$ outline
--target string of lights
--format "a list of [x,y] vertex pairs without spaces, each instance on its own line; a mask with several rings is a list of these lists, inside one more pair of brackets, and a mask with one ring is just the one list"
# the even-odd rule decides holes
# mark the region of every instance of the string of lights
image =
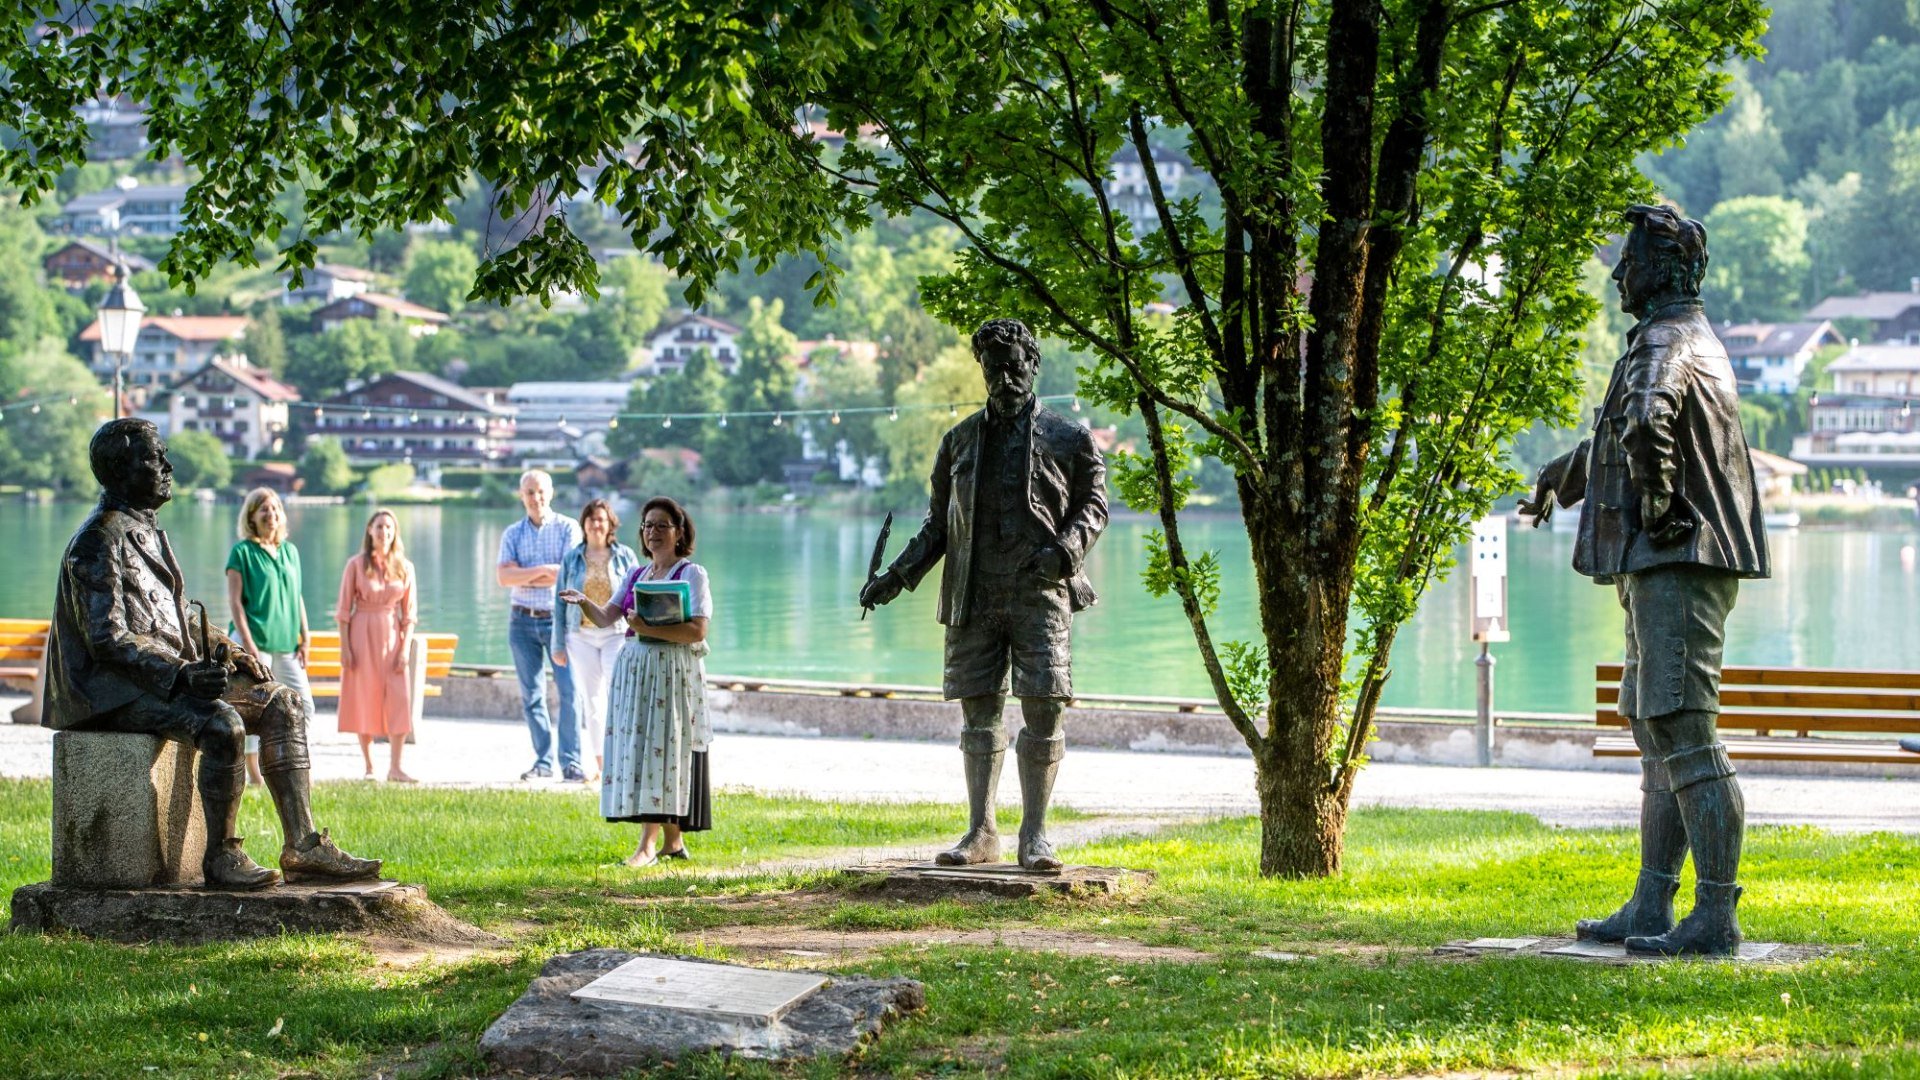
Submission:
[[[885,414],[889,420],[898,420],[901,414],[943,410],[956,418],[963,408],[970,411],[985,406],[985,401],[952,401],[871,406],[823,406],[786,409],[737,410],[686,412],[639,412],[622,410],[612,414],[608,421],[610,427],[618,428],[622,423],[654,422],[669,429],[677,422],[715,422],[722,427],[728,426],[729,421],[768,420],[773,427],[808,418],[825,418],[830,424],[839,424],[843,417]],[[290,408],[309,410],[316,421],[322,421],[330,412],[369,419],[375,416],[406,416],[410,422],[418,422],[421,413],[444,413],[452,410],[413,406],[345,405],[291,401]],[[1051,404],[1066,404],[1071,412],[1081,412],[1081,404],[1077,394],[1041,395],[1039,401]],[[566,415],[557,413],[557,422],[566,423]],[[595,411],[594,416],[606,415]]]
[[[39,414],[44,406],[57,404],[78,405],[82,396],[91,398],[94,394],[84,392],[64,392],[49,394],[34,398],[13,400],[0,402],[0,422],[4,422],[7,412],[32,415]],[[112,390],[102,387],[98,392],[111,402]]]

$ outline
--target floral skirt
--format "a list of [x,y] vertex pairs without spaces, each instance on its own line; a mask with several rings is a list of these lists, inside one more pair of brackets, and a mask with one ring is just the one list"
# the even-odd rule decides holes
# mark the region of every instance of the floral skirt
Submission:
[[607,709],[601,800],[603,818],[613,821],[692,819],[697,787],[700,802],[707,801],[704,768],[696,770],[695,751],[704,751],[709,728],[701,652],[693,647],[634,638],[626,642],[615,662]]

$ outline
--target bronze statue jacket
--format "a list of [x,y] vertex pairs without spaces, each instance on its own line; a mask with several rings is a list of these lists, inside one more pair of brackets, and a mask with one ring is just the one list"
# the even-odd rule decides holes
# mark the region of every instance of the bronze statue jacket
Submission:
[[62,561],[48,643],[45,727],[76,728],[95,716],[123,705],[144,694],[171,700],[181,668],[197,657],[198,615],[188,616],[180,567],[152,515],[106,496],[70,541]]
[[1650,313],[1629,332],[1627,353],[1616,363],[1590,438],[1543,469],[1542,477],[1562,506],[1584,500],[1573,558],[1574,569],[1600,582],[1663,565],[1690,564],[1722,569],[1744,578],[1768,578],[1770,565],[1752,462],[1737,413],[1737,390],[1732,368],[1697,299],[1670,303]]
[[[1050,410],[1035,399],[1027,432],[1027,497],[1024,505],[1032,523],[1065,555],[1072,610],[1079,611],[1096,602],[1097,596],[1084,572],[1084,558],[1108,522],[1104,461],[1087,428]],[[944,555],[937,620],[944,625],[966,624],[978,494],[978,472],[986,414],[984,408],[963,419],[943,436],[931,475],[929,509],[920,529],[890,566],[912,590]]]

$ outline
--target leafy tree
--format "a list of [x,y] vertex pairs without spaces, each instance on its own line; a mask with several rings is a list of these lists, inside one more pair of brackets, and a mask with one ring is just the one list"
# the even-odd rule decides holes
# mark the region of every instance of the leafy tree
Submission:
[[790,413],[794,406],[795,373],[790,360],[798,340],[780,325],[783,306],[779,299],[765,304],[752,302],[740,336],[735,340],[741,359],[726,385],[725,398],[727,412],[760,414],[735,417],[726,428],[716,428],[705,435],[704,460],[706,473],[721,484],[737,486],[781,478],[783,463],[799,455],[800,445]]
[[416,342],[396,319],[346,319],[329,331],[298,338],[286,365],[287,377],[310,399],[317,399],[341,390],[349,380],[366,380],[411,366]]
[[[703,453],[724,431],[713,417],[695,420],[687,414],[716,414],[725,410],[727,379],[707,349],[697,349],[681,371],[659,375],[646,383],[636,381],[630,390],[626,411],[648,415],[623,421],[608,437],[608,449],[623,458],[631,458],[647,447],[683,446]],[[674,414],[682,414],[670,426],[662,422]]]
[[250,362],[279,376],[285,375],[288,362],[288,347],[280,307],[277,302],[269,302],[253,315],[243,338],[243,349]]
[[950,412],[937,406],[984,400],[986,391],[982,370],[966,345],[953,344],[941,352],[912,382],[900,387],[895,398],[901,409],[898,419],[885,422],[879,429],[879,438],[888,450],[888,495],[894,502],[919,507],[925,504],[927,484],[941,439],[955,421]]
[[1703,219],[1712,245],[1712,254],[1701,294],[1711,316],[1719,321],[1792,320],[1804,310],[1803,290],[1811,264],[1808,252],[1808,222],[1806,212],[1797,201],[1773,196],[1750,196],[1725,200]]
[[[733,0],[719,19],[709,5],[665,6],[636,23],[627,4],[444,5],[433,12],[307,9],[295,21],[255,20],[243,0],[152,0],[102,9],[83,49],[60,33],[15,36],[0,67],[34,76],[9,85],[19,146],[0,160],[8,176],[37,191],[81,152],[74,106],[107,91],[148,100],[159,146],[222,180],[191,201],[168,267],[190,278],[281,227],[271,197],[304,170],[316,178],[306,212],[312,235],[441,213],[472,167],[501,192],[500,208],[539,223],[479,268],[479,293],[494,298],[591,283],[596,269],[564,216],[544,212],[600,162],[594,194],[621,209],[632,235],[687,282],[690,302],[745,257],[764,270],[782,255],[812,255],[830,292],[836,244],[877,217],[916,211],[952,224],[968,244],[951,273],[920,283],[930,309],[955,326],[1013,314],[1088,356],[1083,391],[1145,421],[1146,452],[1116,461],[1116,483],[1130,504],[1160,517],[1145,570],[1149,589],[1176,595],[1219,702],[1254,755],[1263,874],[1318,875],[1338,870],[1347,805],[1388,673],[1392,640],[1473,520],[1519,479],[1501,464],[1511,438],[1541,416],[1569,419],[1577,383],[1574,335],[1592,316],[1580,269],[1626,203],[1652,196],[1633,160],[1670,144],[1725,102],[1723,62],[1755,52],[1765,12],[1755,0],[1314,0],[1282,6],[1249,0],[1103,0],[1070,9],[1023,0],[928,10],[916,0]],[[1216,457],[1235,471],[1259,600],[1258,640],[1216,642],[1217,559],[1181,543],[1181,515],[1195,455]],[[1113,156],[1126,145],[1144,161],[1157,229],[1140,232],[1106,198]],[[1218,218],[1194,195],[1169,197],[1149,154],[1153,139],[1176,140],[1218,189]],[[873,131],[830,156],[791,119],[812,105],[839,131]],[[761,363],[742,396],[765,401],[779,372]],[[1177,305],[1171,331],[1143,316],[1158,301]],[[621,155],[630,139],[647,146],[644,168]],[[310,260],[311,240],[289,240],[287,258]],[[257,28],[244,51],[230,45],[241,25]]]
[[[88,465],[87,445],[96,426],[111,415],[111,400],[88,369],[53,339],[45,338],[25,346],[0,341],[0,438],[0,483],[53,488],[70,492],[90,492],[94,485]],[[38,412],[20,402],[40,402]]]
[[892,403],[899,387],[912,381],[944,351],[959,343],[960,339],[953,329],[933,319],[920,305],[898,309],[882,324],[879,340],[879,380],[883,399]]
[[464,306],[472,287],[479,260],[468,245],[452,240],[416,239],[407,249],[403,285],[406,297],[412,301],[441,312],[455,312]]
[[296,467],[296,476],[302,483],[303,491],[308,494],[331,495],[343,493],[353,482],[353,474],[345,450],[336,439],[329,437],[313,437],[309,442]]
[[[885,404],[879,379],[880,369],[876,360],[853,355],[830,346],[821,346],[809,359],[809,382],[804,404],[813,409],[855,409],[877,407]],[[878,424],[890,423],[877,413],[846,412],[808,418],[816,444],[829,452],[837,443],[844,442],[853,458],[860,461],[884,452],[886,446],[879,440]]]
[[1920,128],[1890,121],[1870,132],[1868,156],[1858,195],[1850,201],[1841,230],[1847,273],[1860,288],[1904,290],[1920,269],[1920,216],[1913,211],[1920,203]]
[[218,437],[208,432],[192,430],[176,432],[167,438],[168,456],[174,467],[176,485],[184,490],[225,487],[232,478],[232,465],[228,448]]
[[604,313],[605,324],[621,347],[630,354],[638,350],[647,335],[656,328],[669,307],[667,292],[668,273],[656,262],[637,255],[614,259],[603,268],[599,287],[600,295],[591,310]]

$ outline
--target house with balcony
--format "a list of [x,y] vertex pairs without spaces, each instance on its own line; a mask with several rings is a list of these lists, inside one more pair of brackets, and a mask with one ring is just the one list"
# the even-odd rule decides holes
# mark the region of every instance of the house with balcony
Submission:
[[314,326],[321,333],[330,332],[352,319],[394,318],[405,325],[409,334],[417,338],[437,333],[440,327],[452,321],[448,315],[398,297],[370,291],[362,291],[324,305],[313,313]]
[[152,261],[133,253],[112,251],[105,245],[89,239],[75,239],[43,258],[42,265],[49,281],[60,284],[70,292],[78,292],[94,281],[112,282],[116,260],[124,260],[130,274],[151,271],[156,267]]
[[265,453],[279,453],[284,447],[291,404],[300,400],[299,391],[243,360],[219,357],[154,394],[138,414],[154,423],[165,436],[185,431],[203,431],[217,436],[235,459],[254,459]]
[[[150,315],[142,321],[134,354],[124,358],[126,395],[136,406],[184,376],[200,370],[217,357],[246,361],[242,340],[252,320],[244,316],[180,316]],[[97,317],[79,336],[80,343],[88,349],[88,366],[105,385],[112,385],[116,359],[101,348],[101,326]]]
[[1804,322],[1731,324],[1714,328],[1727,353],[1741,390],[1745,392],[1786,394],[1798,391],[1804,371],[1820,348],[1846,344],[1828,319]]
[[323,400],[313,411],[308,433],[336,438],[354,464],[414,463],[419,465],[484,466],[504,463],[510,459],[516,425],[513,411],[496,394],[467,389],[426,372],[396,371]]
[[1830,297],[1822,301],[1807,313],[1805,318],[1810,321],[1851,319],[1868,321],[1872,329],[1861,340],[1874,343],[1898,343],[1920,346],[1920,277],[1914,277],[1908,291],[1864,292],[1854,296]]
[[632,384],[622,381],[579,381],[571,382],[518,382],[507,390],[507,401],[515,416],[514,453],[522,462],[572,465],[582,457],[605,453],[605,436],[616,416],[625,409]]
[[1912,398],[1920,394],[1920,345],[1857,345],[1827,366],[1829,386],[1809,402],[1809,431],[1795,439],[1792,458],[1813,466],[1920,467],[1920,425],[1916,425]]
[[[1129,144],[1121,147],[1111,161],[1111,174],[1103,183],[1108,202],[1115,212],[1130,219],[1135,237],[1160,229],[1158,210],[1154,202],[1146,168],[1135,147]],[[1170,147],[1150,146],[1151,161],[1164,195],[1170,200],[1193,194],[1194,186],[1206,179],[1185,154]]]
[[289,306],[307,303],[327,304],[369,292],[376,281],[376,275],[371,271],[360,268],[333,264],[320,264],[302,272],[302,284],[297,288],[291,287],[292,274],[282,274],[281,279],[285,290],[281,295],[282,303]]
[[651,374],[666,374],[681,371],[698,350],[705,348],[724,371],[730,374],[738,367],[739,355],[736,343],[742,329],[721,319],[694,312],[682,312],[670,318],[645,339],[644,346],[648,360],[644,369]]
[[53,224],[54,230],[74,235],[139,235],[172,236],[181,229],[185,215],[186,185],[141,185],[129,178],[123,178],[116,186],[105,191],[81,195],[65,204]]

